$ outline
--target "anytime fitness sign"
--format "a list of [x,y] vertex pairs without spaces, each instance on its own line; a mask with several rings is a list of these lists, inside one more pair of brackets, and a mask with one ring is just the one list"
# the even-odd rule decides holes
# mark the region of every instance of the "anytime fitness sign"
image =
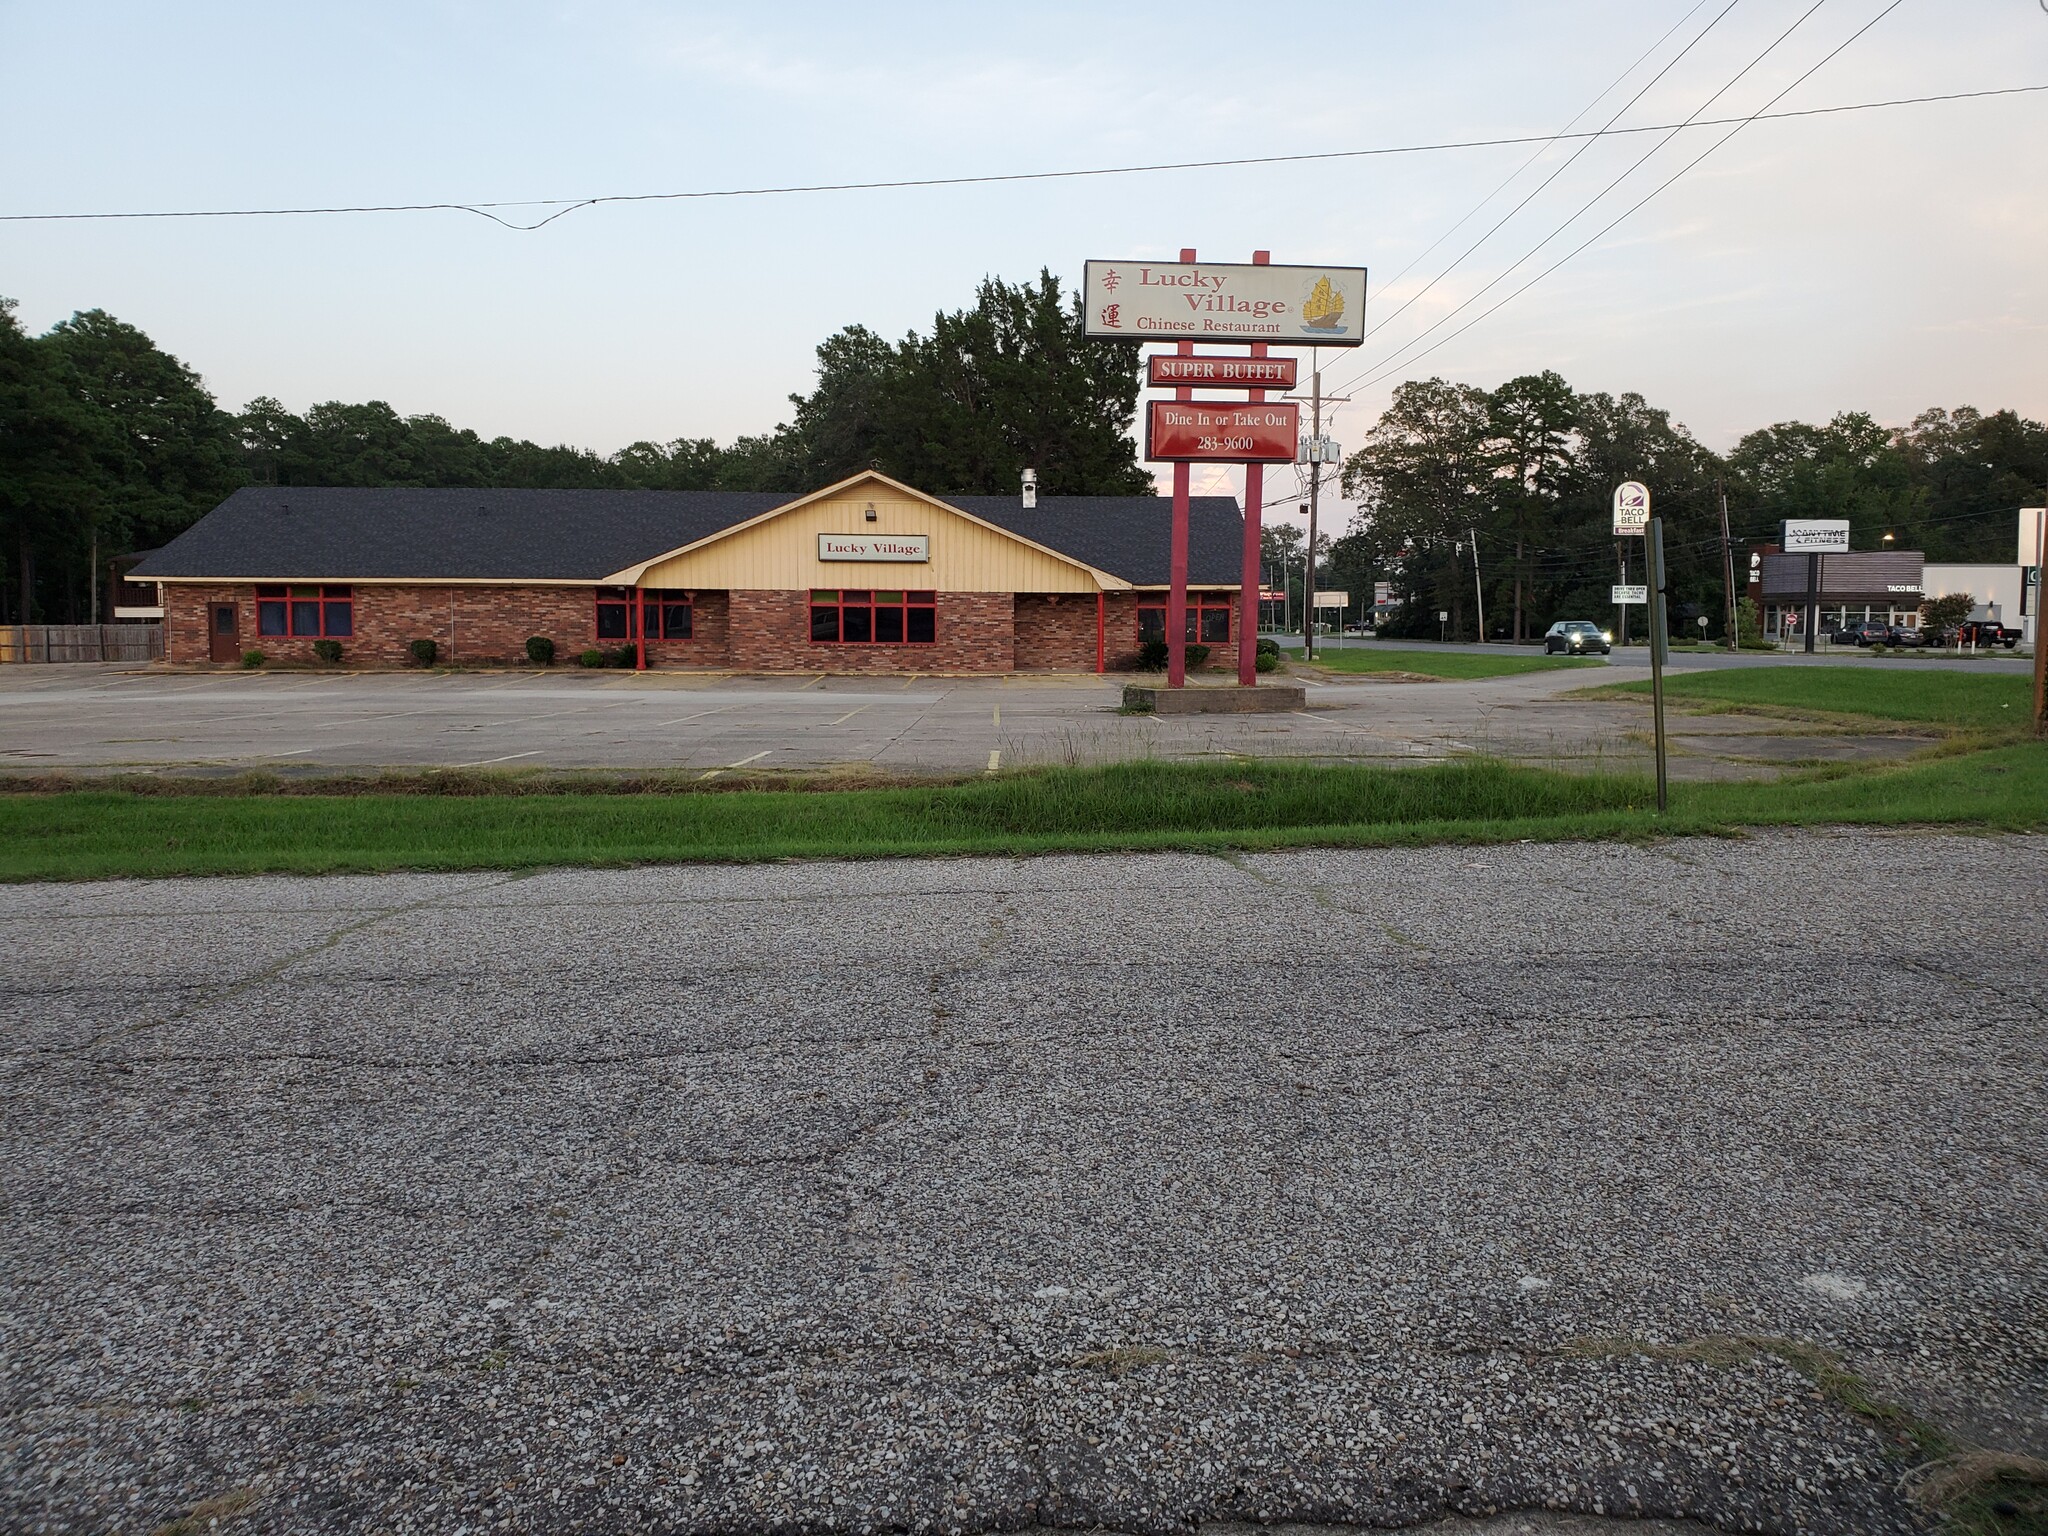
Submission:
[[1090,260],[1085,265],[1084,289],[1085,331],[1088,336],[1149,340],[1186,339],[1345,347],[1361,345],[1367,273],[1363,268]]

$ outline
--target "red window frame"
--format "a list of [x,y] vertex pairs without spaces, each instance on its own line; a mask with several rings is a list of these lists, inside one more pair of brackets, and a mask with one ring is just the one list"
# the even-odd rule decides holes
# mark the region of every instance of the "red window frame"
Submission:
[[353,638],[353,593],[350,585],[293,583],[259,585],[255,588],[258,636],[268,638]]
[[[1190,593],[1187,598],[1185,643],[1194,644],[1221,645],[1230,643],[1234,619],[1235,599],[1231,594]],[[1150,638],[1165,639],[1167,603],[1161,602],[1140,602],[1137,608],[1135,629],[1137,642],[1142,645]],[[1157,636],[1146,636],[1146,617],[1157,613]]]
[[936,641],[936,593],[932,591],[865,589],[812,589],[810,596],[810,639],[813,644],[870,645],[927,645]]
[[650,640],[661,642],[686,641],[694,638],[694,592],[680,589],[641,589],[626,587],[598,588],[595,596],[594,637],[601,641],[632,641],[639,640],[643,600]]

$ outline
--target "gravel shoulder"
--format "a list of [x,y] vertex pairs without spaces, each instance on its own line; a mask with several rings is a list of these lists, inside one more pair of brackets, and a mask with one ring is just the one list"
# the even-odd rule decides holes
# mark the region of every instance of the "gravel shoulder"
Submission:
[[[1038,1526],[1169,1533],[1233,1522],[1385,1526],[1457,1518],[1457,1536],[1579,1536],[1617,1515],[1765,1532],[1931,1531],[1901,1490],[1900,1447],[1795,1366],[1789,1345],[1829,1350],[1880,1395],[1990,1447],[2048,1451],[2048,1155],[2042,1151],[2048,838],[1823,832],[1663,844],[938,861],[0,888],[0,1200],[0,1529],[147,1532],[193,1511],[231,1531],[996,1531]],[[1893,918],[1816,894],[1907,889],[1936,870],[1998,870],[1999,916],[1909,900]]]

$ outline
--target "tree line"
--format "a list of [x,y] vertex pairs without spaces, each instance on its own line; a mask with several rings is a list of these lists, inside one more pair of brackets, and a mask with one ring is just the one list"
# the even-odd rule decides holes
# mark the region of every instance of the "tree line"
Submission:
[[1374,580],[1389,580],[1402,604],[1396,633],[1435,637],[1444,611],[1452,636],[1475,637],[1482,596],[1488,639],[1537,637],[1556,619],[1606,616],[1624,556],[1633,582],[1643,580],[1641,540],[1616,541],[1611,532],[1611,492],[1626,479],[1643,481],[1665,526],[1675,622],[1707,616],[1709,633],[1721,632],[1725,583],[1720,537],[1723,495],[1737,552],[1738,597],[1747,577],[1745,545],[1771,540],[1784,518],[1848,518],[1855,549],[1920,549],[1931,562],[2011,562],[2018,507],[2039,504],[2048,485],[2048,427],[2009,411],[1931,408],[1902,428],[1886,428],[1864,413],[1841,413],[1824,425],[1784,422],[1749,433],[1719,456],[1637,393],[1578,392],[1554,371],[1513,378],[1490,390],[1437,378],[1406,382],[1342,468],[1341,488],[1361,505],[1351,530],[1331,543],[1318,584],[1371,593]]
[[[30,336],[0,298],[0,622],[81,622],[90,617],[94,574],[110,555],[163,543],[241,485],[812,490],[872,465],[935,494],[1010,493],[1031,466],[1048,494],[1145,494],[1153,485],[1130,433],[1140,393],[1140,344],[1085,339],[1078,297],[1044,271],[1031,283],[982,282],[971,306],[935,315],[930,329],[893,342],[854,324],[819,345],[816,383],[774,430],[723,445],[703,436],[636,442],[612,454],[460,430],[438,415],[402,415],[383,401],[318,403],[299,415],[267,396],[224,412],[194,371],[133,326],[94,309]],[[2039,503],[2048,474],[2048,429],[2009,410],[1934,409],[1893,430],[1860,413],[1761,428],[1718,456],[1638,394],[1580,393],[1549,371],[1486,389],[1434,379],[1406,382],[1342,470],[1342,488],[1362,506],[1354,527],[1320,548],[1317,585],[1368,595],[1384,579],[1404,601],[1401,633],[1435,634],[1440,609],[1456,634],[1475,634],[1474,541],[1490,636],[1538,635],[1553,619],[1603,614],[1619,567],[1608,521],[1612,486],[1630,477],[1650,484],[1667,533],[1679,617],[1720,616],[1719,496],[1725,492],[1737,541],[1764,540],[1782,517],[1848,516],[1859,547],[1921,548],[1933,560],[2011,560],[2012,508]],[[1291,552],[1299,592],[1299,532],[1277,524],[1267,538],[1272,580]]]
[[791,420],[724,445],[704,436],[635,442],[614,453],[479,434],[433,414],[402,415],[384,401],[316,403],[301,415],[264,396],[237,413],[222,410],[197,374],[135,327],[99,310],[83,312],[35,337],[21,327],[12,301],[0,298],[0,622],[86,622],[109,556],[162,544],[242,485],[809,491],[871,466],[937,494],[1012,493],[1031,466],[1048,494],[1145,494],[1152,486],[1128,432],[1139,394],[1139,343],[1085,340],[1079,301],[1044,271],[1034,283],[982,282],[970,307],[935,315],[930,331],[889,342],[862,325],[847,326],[819,346],[816,388],[790,398]]

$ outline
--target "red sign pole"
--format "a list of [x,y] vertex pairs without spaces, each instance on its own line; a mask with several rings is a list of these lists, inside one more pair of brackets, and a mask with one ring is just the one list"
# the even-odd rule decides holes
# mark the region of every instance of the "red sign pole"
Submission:
[[[1256,685],[1258,598],[1260,588],[1262,555],[1261,522],[1263,495],[1263,464],[1255,463],[1246,465],[1244,521],[1238,625],[1238,685],[1248,687]],[[1249,354],[1256,360],[1268,356],[1267,343],[1252,343]],[[1253,265],[1269,265],[1270,251],[1258,250],[1252,256]],[[1265,401],[1265,389],[1253,389],[1247,398],[1254,404]]]
[[[1188,553],[1189,542],[1190,464],[1178,461],[1174,467],[1171,534],[1170,587],[1166,618],[1168,653],[1168,687],[1177,689],[1185,685]],[[1179,261],[1190,265],[1198,260],[1194,248],[1182,248]],[[1179,355],[1193,356],[1195,344],[1185,339],[1178,344]],[[1176,390],[1175,399],[1184,404],[1192,399],[1192,391],[1184,386]]]

